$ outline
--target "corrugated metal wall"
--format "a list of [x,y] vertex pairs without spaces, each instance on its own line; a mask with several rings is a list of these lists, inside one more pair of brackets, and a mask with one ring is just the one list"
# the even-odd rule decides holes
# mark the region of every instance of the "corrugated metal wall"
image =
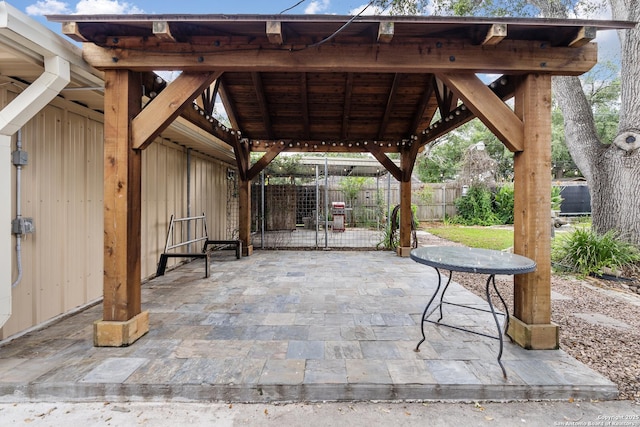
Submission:
[[[103,116],[76,105],[56,100],[37,115],[23,128],[22,137],[23,149],[29,153],[29,163],[22,171],[22,216],[34,218],[36,232],[22,240],[23,278],[12,294],[12,316],[0,332],[0,339],[6,338],[101,297],[103,269]],[[170,215],[185,216],[187,212],[187,151],[170,141],[159,140],[143,152],[142,227],[142,278],[154,275],[160,252],[163,247]],[[217,238],[226,237],[227,205],[227,165],[198,155],[191,155],[192,214],[206,212],[211,236]],[[0,109],[16,96],[5,87],[0,88]],[[18,277],[14,252],[12,263],[13,278]],[[11,203],[15,217],[15,191]],[[12,177],[12,188],[15,189],[15,168]]]

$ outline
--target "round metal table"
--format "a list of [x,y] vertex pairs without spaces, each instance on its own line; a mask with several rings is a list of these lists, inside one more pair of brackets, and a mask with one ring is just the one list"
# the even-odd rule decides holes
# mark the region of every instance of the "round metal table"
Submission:
[[[434,268],[438,275],[438,282],[437,287],[424,310],[421,323],[422,340],[417,344],[415,351],[419,352],[419,347],[425,340],[424,323],[428,322],[499,340],[500,346],[497,359],[505,378],[508,376],[501,360],[503,349],[503,333],[497,316],[505,316],[505,332],[508,327],[509,317],[508,308],[495,283],[495,275],[512,275],[533,272],[536,268],[536,263],[532,260],[523,256],[505,252],[493,250],[455,246],[429,246],[412,250],[410,256],[414,261]],[[451,302],[443,301],[451,280],[453,271],[488,275],[485,290],[489,310]],[[442,323],[443,313],[443,304],[452,305],[478,311],[491,312],[498,332],[496,336],[490,335],[449,324]],[[499,298],[506,313],[496,313],[491,297],[490,290],[491,286]],[[439,299],[439,303],[431,308],[441,288],[442,280],[440,269],[449,270],[449,276]],[[440,318],[436,321],[427,319],[439,308]]]

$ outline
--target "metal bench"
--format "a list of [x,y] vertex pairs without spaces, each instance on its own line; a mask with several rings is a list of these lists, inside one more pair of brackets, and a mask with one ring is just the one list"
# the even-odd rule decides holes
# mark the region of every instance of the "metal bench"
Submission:
[[[205,278],[210,277],[210,265],[211,255],[214,250],[229,249],[235,249],[236,253],[236,258],[240,260],[242,249],[242,242],[239,240],[215,240],[209,239],[206,224],[206,218],[204,213],[200,216],[181,218],[174,218],[173,214],[171,217],[164,250],[160,257],[156,273],[156,276],[162,276],[165,272],[169,258],[203,258],[205,261]],[[200,243],[203,243],[202,250],[197,252],[192,250],[192,246]]]

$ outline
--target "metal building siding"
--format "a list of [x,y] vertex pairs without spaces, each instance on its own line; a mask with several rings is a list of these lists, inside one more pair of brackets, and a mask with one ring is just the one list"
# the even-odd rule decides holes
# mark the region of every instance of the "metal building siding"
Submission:
[[[12,292],[12,316],[0,331],[0,339],[16,334],[101,297],[103,281],[103,148],[104,133],[102,115],[79,106],[57,99],[35,116],[22,130],[23,149],[28,152],[29,160],[22,173],[22,216],[35,218],[35,233],[24,238],[22,243],[23,277],[20,283]],[[186,216],[186,149],[169,141],[159,139],[143,152],[142,203],[142,278],[154,276],[160,252],[163,248],[170,215]],[[216,230],[224,226],[226,217],[212,218],[224,204],[225,191],[220,184],[225,180],[227,166],[205,157],[193,156],[192,170],[197,171],[198,179],[192,183],[198,209],[204,209]],[[0,109],[17,95],[0,86]],[[12,168],[12,210],[15,217],[15,168]],[[17,277],[15,251],[12,255],[13,280]]]

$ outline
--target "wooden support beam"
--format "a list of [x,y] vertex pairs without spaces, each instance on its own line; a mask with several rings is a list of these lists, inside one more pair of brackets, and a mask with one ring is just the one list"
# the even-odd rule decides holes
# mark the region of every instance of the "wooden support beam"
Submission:
[[420,146],[417,141],[413,141],[411,145],[405,147],[402,152],[404,156],[408,157],[403,165],[402,174],[402,181],[411,181],[412,174],[415,166],[415,162],[420,148]]
[[184,72],[155,98],[132,120],[132,143],[134,149],[144,149],[165,129],[172,123],[186,105],[191,102],[208,86],[222,74],[220,72],[208,73],[196,73]]
[[243,256],[250,256],[253,251],[253,246],[251,240],[251,181],[240,179],[239,182],[239,238],[242,242]]
[[400,183],[400,236],[397,250],[397,254],[402,257],[407,257],[410,255],[411,245],[411,225],[413,220],[411,206],[412,194],[411,179],[406,179],[405,169],[406,170],[413,167],[412,163],[416,160],[411,158],[411,154],[409,150],[403,150],[401,154],[401,159],[402,179]]
[[394,34],[394,22],[380,22],[378,28],[378,32],[377,41],[380,43],[390,43],[393,38]]
[[487,46],[496,45],[506,38],[507,34],[507,24],[492,24],[489,28],[483,40],[482,44]]
[[396,142],[376,141],[372,142],[366,141],[355,141],[349,140],[337,142],[332,142],[312,140],[304,140],[298,141],[286,140],[268,140],[266,141],[260,141],[260,144],[253,143],[250,151],[257,152],[264,152],[274,145],[285,145],[284,150],[289,152],[346,153],[361,152],[362,154],[370,151],[366,148],[371,145],[377,147],[381,152],[388,153],[399,153],[401,149],[401,145]]
[[152,31],[155,37],[161,40],[166,41],[170,41],[174,42],[176,41],[172,34],[171,35],[171,31],[168,21],[153,21],[152,26]]
[[395,101],[399,84],[400,84],[401,76],[402,75],[395,73],[392,85],[388,95],[384,114],[379,126],[378,135],[378,139],[382,139],[386,131],[389,121],[390,116],[393,110],[395,105]]
[[577,33],[573,38],[568,44],[571,47],[577,48],[585,45],[589,43],[596,38],[597,34],[597,28],[588,26],[586,27],[581,27]]
[[235,134],[232,144],[240,178],[242,180],[248,180],[248,174],[250,162],[250,153],[248,143],[242,140]]
[[[420,146],[425,145],[450,132],[460,126],[468,122],[476,117],[470,109],[466,105],[462,104],[450,113],[449,116],[440,119],[440,120],[421,132]],[[497,79],[488,85],[492,92],[501,99],[505,101],[513,97],[515,90],[515,77],[511,76],[502,76]],[[420,134],[417,130],[414,134]]]
[[253,165],[251,167],[247,173],[247,180],[251,181],[265,168],[285,149],[284,145],[276,144],[278,145],[271,146],[259,160]]
[[[94,325],[94,344],[98,346],[121,346],[130,344],[148,331],[148,317],[141,313],[141,185],[142,153],[132,147],[131,124],[133,118],[141,109],[142,86],[140,74],[122,70],[107,70],[105,74],[104,185],[104,236],[103,319]],[[119,322],[115,327],[113,322]]]
[[254,86],[255,93],[257,98],[257,102],[263,119],[263,123],[269,139],[273,139],[273,130],[269,110],[268,102],[265,95],[262,79],[258,72],[251,73]]
[[284,42],[284,37],[282,31],[282,26],[280,21],[266,21],[266,32],[268,40],[273,44],[282,45]]
[[90,64],[99,69],[129,69],[135,71],[169,70],[200,71],[214,70],[252,72],[348,72],[425,73],[472,73],[491,72],[505,74],[517,74],[527,72],[541,72],[557,75],[580,75],[592,68],[597,62],[597,47],[593,42],[577,48],[544,46],[535,41],[506,40],[490,48],[480,45],[476,46],[461,42],[444,42],[440,39],[425,39],[417,46],[413,44],[380,43],[369,45],[356,44],[350,45],[326,43],[319,47],[293,51],[287,47],[276,48],[270,43],[251,45],[255,52],[248,54],[246,48],[240,48],[235,44],[227,44],[216,47],[215,52],[193,52],[193,47],[187,43],[163,43],[158,41],[154,44],[141,38],[125,39],[119,38],[117,44],[108,39],[103,47],[87,42],[83,47],[83,58]]
[[512,152],[522,151],[524,146],[524,126],[519,117],[474,74],[459,74],[448,73],[437,75],[445,84],[455,91],[459,98],[463,100],[465,104],[504,144]]
[[378,146],[374,145],[367,145],[366,148],[382,165],[397,181],[402,181],[402,171]]
[[516,93],[516,113],[522,118],[525,127],[526,143],[523,150],[514,154],[514,253],[533,259],[538,264],[535,272],[514,276],[514,321],[509,330],[512,338],[521,346],[532,349],[551,349],[558,348],[558,327],[551,323],[551,268],[550,261],[551,221],[550,217],[551,199],[551,86],[551,77],[547,75],[524,75]]

